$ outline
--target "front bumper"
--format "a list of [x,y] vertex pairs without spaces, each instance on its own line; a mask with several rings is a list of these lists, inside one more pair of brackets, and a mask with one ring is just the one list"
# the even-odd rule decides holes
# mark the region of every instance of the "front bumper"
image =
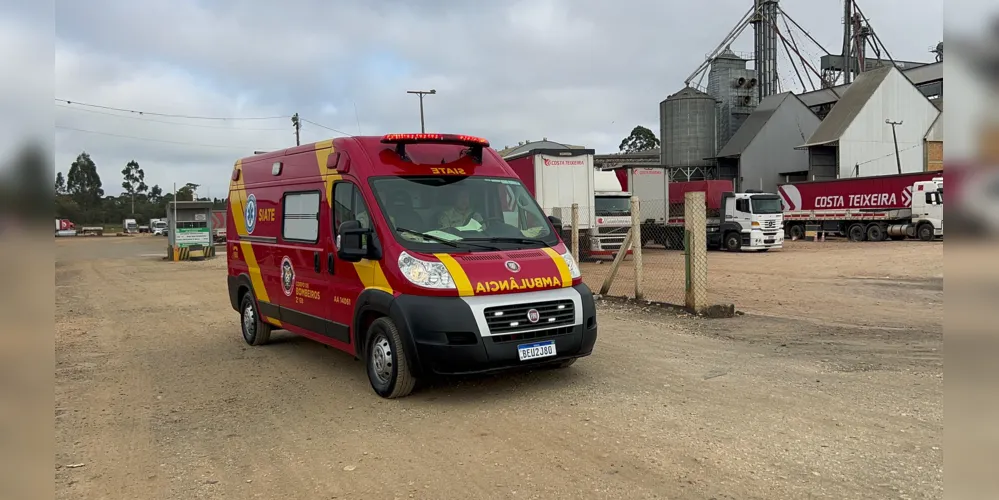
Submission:
[[[524,368],[590,355],[597,337],[596,311],[591,292],[584,283],[573,288],[531,293],[466,298],[401,295],[392,302],[390,317],[406,339],[410,351],[408,359],[414,376],[480,374]],[[497,336],[482,332],[481,304],[489,304],[489,299],[501,297],[508,301],[523,296],[525,304],[537,302],[548,292],[567,293],[571,291],[578,293],[581,321],[577,324],[510,338],[510,335]],[[556,347],[556,356],[520,362],[517,345],[552,340]]]

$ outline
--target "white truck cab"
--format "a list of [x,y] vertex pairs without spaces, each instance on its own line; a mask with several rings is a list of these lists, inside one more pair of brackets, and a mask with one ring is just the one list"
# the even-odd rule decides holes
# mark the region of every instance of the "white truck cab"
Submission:
[[595,170],[594,175],[594,203],[595,231],[594,236],[590,238],[590,249],[592,255],[615,255],[621,248],[631,225],[631,193],[622,190],[621,184],[615,172],[611,171]]
[[167,226],[166,220],[162,219],[152,219],[150,223],[151,230],[153,235],[160,236],[166,236]]
[[[725,193],[722,198],[722,220],[719,225],[719,231],[714,232],[714,238],[720,238],[720,246],[730,251],[764,251],[774,248],[782,248],[784,237],[782,203],[780,197],[776,194],[749,191],[742,193]],[[713,236],[709,232],[709,238]]]
[[[911,227],[915,229],[916,236],[923,240],[929,240],[943,236],[943,177],[935,177],[931,180],[915,182],[912,188],[911,213]],[[926,234],[932,229],[932,236]]]

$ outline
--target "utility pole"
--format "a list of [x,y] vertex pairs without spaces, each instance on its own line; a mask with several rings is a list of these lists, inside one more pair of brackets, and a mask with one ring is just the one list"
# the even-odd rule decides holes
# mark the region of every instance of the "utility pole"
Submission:
[[420,108],[420,113],[421,133],[425,133],[424,107],[423,103],[423,99],[425,95],[436,95],[436,89],[431,89],[426,91],[420,90],[411,90],[406,92],[410,94],[415,94],[419,96]]
[[902,124],[902,121],[894,122],[886,118],[885,123],[891,125],[893,137],[895,152],[898,174],[902,174],[902,170],[901,161],[899,154],[899,148],[897,138],[896,130],[896,126]]
[[300,134],[301,124],[298,113],[295,113],[291,118],[295,132],[296,142],[296,146],[300,146]]

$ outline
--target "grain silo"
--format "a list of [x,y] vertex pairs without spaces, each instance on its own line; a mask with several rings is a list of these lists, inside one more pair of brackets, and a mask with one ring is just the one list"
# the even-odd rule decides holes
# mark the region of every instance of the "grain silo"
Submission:
[[716,99],[706,93],[688,86],[660,102],[660,130],[662,146],[661,160],[663,167],[684,172],[674,177],[679,180],[703,179],[714,164],[713,158],[717,152],[716,135]]

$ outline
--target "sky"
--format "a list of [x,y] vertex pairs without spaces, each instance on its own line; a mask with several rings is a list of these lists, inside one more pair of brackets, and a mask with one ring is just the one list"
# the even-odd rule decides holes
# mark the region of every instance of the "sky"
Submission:
[[[141,0],[56,0],[52,12],[17,12],[16,2],[0,0],[7,11],[0,19],[0,54],[26,67],[49,64],[10,47],[53,47],[55,81],[0,83],[37,93],[43,88],[74,104],[54,102],[51,113],[30,118],[54,122],[54,170],[65,172],[81,150],[92,154],[109,195],[120,192],[121,170],[133,158],[143,167],[148,185],[200,184],[199,196],[224,197],[233,161],[259,150],[273,150],[295,145],[290,115],[297,112],[306,120],[300,135],[303,143],[344,135],[419,131],[419,101],[406,90],[436,89],[438,94],[425,97],[427,131],[483,135],[498,149],[524,140],[550,139],[612,153],[636,124],[658,130],[658,102],[682,88],[686,79],[751,5],[751,0],[713,0],[709,9],[706,2],[664,2],[660,0],[543,0],[523,1],[363,0]],[[896,59],[932,61],[929,49],[943,38],[943,1],[860,0],[861,7]],[[832,53],[841,43],[841,1],[783,0],[780,5]],[[219,118],[275,118],[210,120],[167,117],[88,107],[83,103],[153,113]],[[1,87],[0,105],[16,110],[27,105],[16,91]],[[25,126],[25,112],[0,116],[0,133]],[[822,49],[802,39],[801,50],[816,65]],[[751,30],[732,47],[738,52],[751,52]],[[785,84],[793,84],[793,70],[785,63],[780,73]]]

